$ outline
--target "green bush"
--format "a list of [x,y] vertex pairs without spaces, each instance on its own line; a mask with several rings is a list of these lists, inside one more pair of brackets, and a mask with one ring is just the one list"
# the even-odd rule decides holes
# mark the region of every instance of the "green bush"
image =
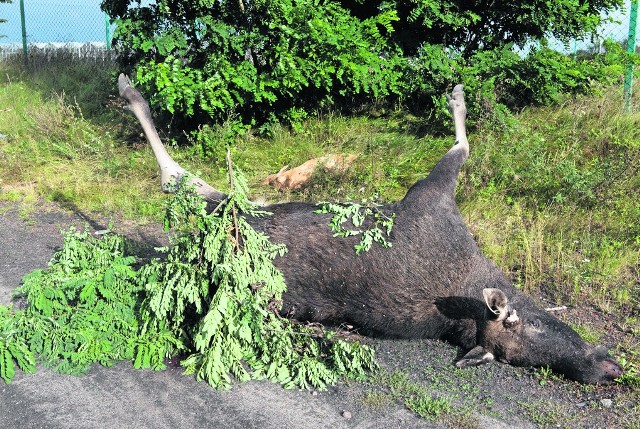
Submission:
[[[392,46],[388,46],[385,37],[396,17],[394,11],[383,11],[371,18],[361,21],[353,17],[336,2],[320,2],[309,0],[252,1],[243,12],[238,9],[238,3],[225,1],[183,2],[160,1],[146,8],[132,9],[119,24],[115,37],[126,53],[125,61],[136,68],[136,80],[153,94],[151,102],[172,114],[189,120],[193,125],[211,120],[218,122],[226,120],[230,112],[236,112],[243,123],[262,126],[263,131],[269,131],[269,124],[278,121],[296,125],[314,108],[333,105],[336,101],[360,97],[374,98],[399,93],[402,61]],[[113,16],[119,16],[113,5],[103,4]]]
[[571,55],[566,55],[548,48],[545,43],[530,52],[527,57],[517,62],[505,71],[506,81],[504,98],[509,100],[509,105],[520,107],[531,104],[548,105],[559,101],[562,96],[568,94],[588,94],[596,90],[620,80],[629,61],[637,61],[636,56],[627,54],[618,43],[609,40],[605,44],[605,53],[583,58],[577,58]]
[[491,50],[513,44],[522,48],[532,40],[553,36],[561,40],[566,40],[596,31],[601,22],[613,20],[608,17],[609,13],[623,6],[623,0],[562,0],[548,1],[526,0],[508,2],[504,1],[484,0],[465,1],[453,0],[368,0],[348,1],[342,0],[341,4],[355,15],[364,19],[381,10],[395,10],[399,19],[393,24],[394,32],[391,36],[392,42],[398,44],[407,56],[414,56],[424,44],[444,45],[460,51],[468,57],[481,50]]
[[[620,4],[620,0],[592,0],[579,6],[574,2],[521,2],[499,7],[490,2],[463,4],[459,2],[362,0],[357,2],[304,0],[212,1],[195,2],[162,0],[147,6],[131,6],[132,0],[104,0],[101,7],[119,21],[115,37],[124,67],[132,70],[140,86],[151,95],[150,103],[172,116],[172,123],[181,131],[192,131],[203,125],[236,123],[231,128],[241,132],[250,126],[270,135],[274,123],[284,123],[299,131],[302,121],[318,110],[341,110],[355,112],[364,105],[381,102],[391,105],[400,102],[423,113],[436,111],[435,119],[442,120],[447,109],[443,96],[455,83],[464,83],[471,97],[469,105],[473,117],[482,118],[493,113],[504,114],[504,106],[517,106],[554,101],[564,91],[579,92],[589,89],[591,81],[608,81],[619,72],[597,58],[581,61],[545,49],[533,50],[525,57],[515,53],[514,47],[523,48],[527,42],[545,35],[572,36],[593,30],[601,20],[597,12],[610,10]],[[203,147],[201,151],[205,155],[211,148]]]

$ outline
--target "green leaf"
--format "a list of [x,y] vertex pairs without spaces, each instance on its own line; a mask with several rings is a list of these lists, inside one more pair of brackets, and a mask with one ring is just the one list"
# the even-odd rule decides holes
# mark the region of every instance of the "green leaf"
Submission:
[[7,384],[11,382],[15,374],[13,358],[12,355],[8,349],[0,347],[0,376],[4,379]]
[[80,301],[84,301],[95,300],[95,284],[92,282],[87,282],[83,288],[79,296]]

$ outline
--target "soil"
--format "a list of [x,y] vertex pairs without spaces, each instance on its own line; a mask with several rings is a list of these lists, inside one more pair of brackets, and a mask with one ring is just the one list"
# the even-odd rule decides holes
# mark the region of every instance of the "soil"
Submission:
[[[476,368],[456,369],[453,363],[462,351],[440,341],[415,341],[366,339],[376,350],[377,360],[385,374],[405,374],[408,382],[429,392],[432,396],[448,399],[453,407],[434,419],[422,418],[392,396],[389,382],[375,376],[365,382],[345,381],[322,392],[286,390],[276,384],[255,381],[235,384],[229,391],[217,391],[190,376],[185,376],[176,362],[170,362],[166,370],[157,372],[134,369],[128,361],[109,367],[94,365],[85,376],[61,375],[41,366],[35,374],[18,373],[9,385],[0,384],[0,428],[211,428],[459,428],[533,428],[538,427],[637,428],[640,420],[640,391],[617,384],[609,386],[585,386],[528,368],[517,368],[497,363]],[[55,205],[39,205],[31,212],[16,204],[0,204],[0,304],[8,304],[22,277],[33,269],[44,268],[55,250],[62,242],[60,231],[72,225],[83,228],[86,223],[93,230],[106,229],[111,219],[66,211]],[[555,314],[562,319],[590,327],[593,331],[602,333],[600,340],[607,347],[638,341],[615,316],[587,307],[573,307]],[[146,249],[162,244],[165,237],[159,225],[142,226],[116,220],[114,229]]]

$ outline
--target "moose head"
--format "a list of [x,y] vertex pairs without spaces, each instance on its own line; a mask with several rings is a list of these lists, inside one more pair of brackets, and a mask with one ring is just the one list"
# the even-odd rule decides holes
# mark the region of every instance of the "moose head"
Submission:
[[495,288],[485,288],[482,293],[486,307],[476,320],[478,337],[476,346],[455,364],[459,367],[475,366],[496,360],[517,366],[547,367],[572,379],[585,383],[594,383],[606,384],[622,375],[622,369],[618,363],[610,357],[604,347],[593,347],[584,342],[574,330],[547,312],[539,309],[523,296],[518,296],[511,302],[502,290]]

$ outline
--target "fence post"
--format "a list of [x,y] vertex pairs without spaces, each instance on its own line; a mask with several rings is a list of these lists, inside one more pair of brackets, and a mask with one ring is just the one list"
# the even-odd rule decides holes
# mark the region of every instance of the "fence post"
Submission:
[[110,42],[111,38],[110,31],[110,21],[108,13],[104,13],[105,18],[105,22],[106,42],[106,49],[110,51]]
[[[638,4],[640,0],[632,0],[631,4],[627,51],[632,54],[635,54],[636,44],[636,31],[638,15]],[[629,61],[627,65],[627,69],[624,87],[624,91],[625,111],[630,112],[631,107],[631,100],[633,88],[634,66],[633,62]]]
[[20,8],[21,22],[22,36],[23,50],[24,62],[26,66],[28,62],[27,37],[25,21],[25,15],[24,0],[20,0]]

